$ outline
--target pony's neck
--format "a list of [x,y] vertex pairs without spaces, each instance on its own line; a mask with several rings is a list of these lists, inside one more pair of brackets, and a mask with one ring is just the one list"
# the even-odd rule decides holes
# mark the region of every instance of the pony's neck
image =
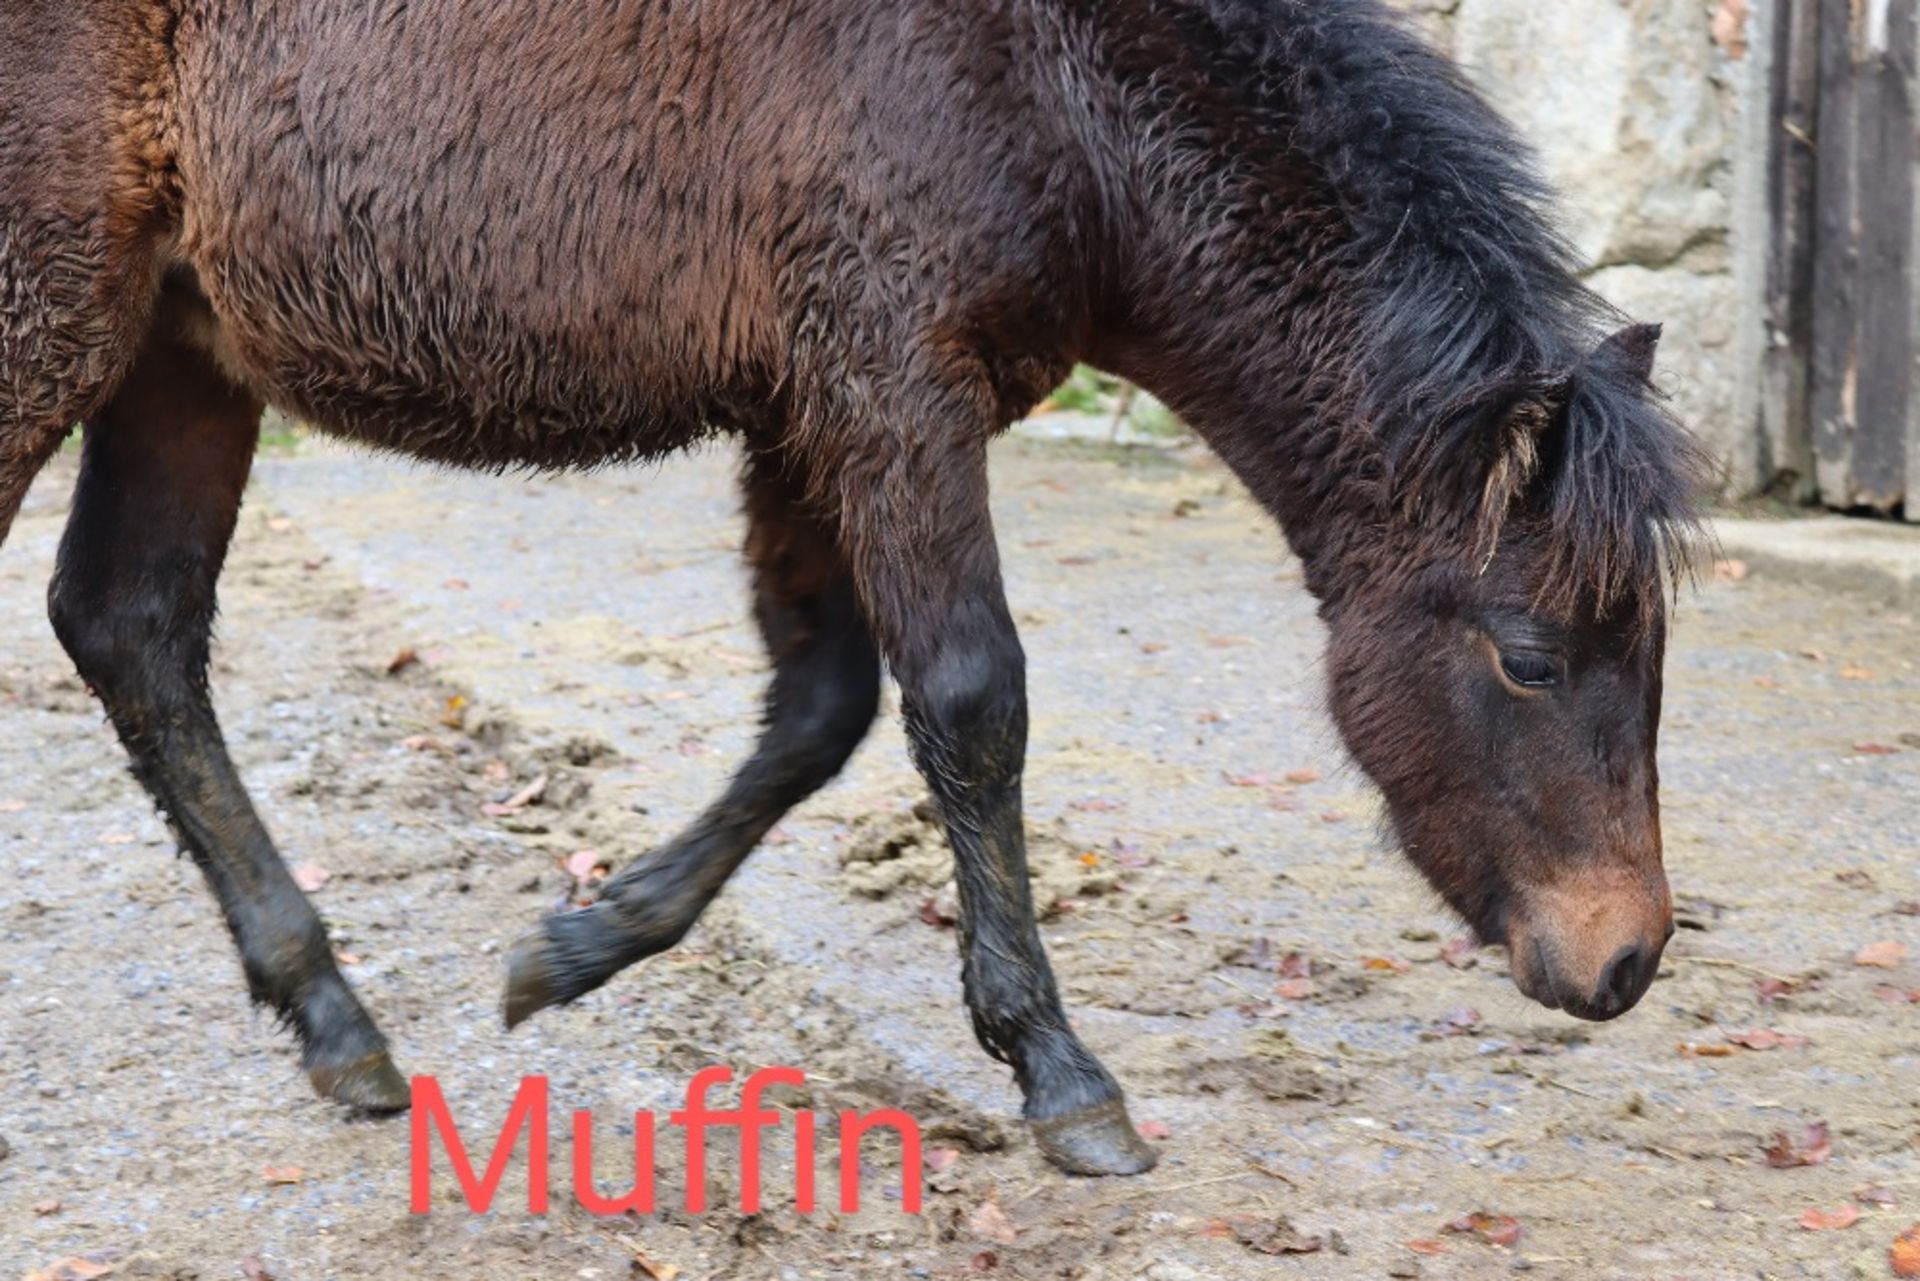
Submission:
[[1353,339],[1365,321],[1359,286],[1341,278],[1341,227],[1309,209],[1276,219],[1220,205],[1208,212],[1220,225],[1242,227],[1242,243],[1212,240],[1210,229],[1196,224],[1194,203],[1170,190],[1162,208],[1145,207],[1128,258],[1134,265],[1127,322],[1095,353],[1095,361],[1142,386],[1169,405],[1227,465],[1278,524],[1305,567],[1308,587],[1324,600],[1333,592],[1349,562],[1379,542],[1356,536],[1377,516],[1381,500],[1379,446],[1353,399],[1353,388],[1364,377],[1362,344]]
[[1207,0],[1176,7],[1115,0],[1098,11],[1094,57],[1112,91],[1099,130],[1123,169],[1106,184],[1127,194],[1112,222],[1124,271],[1117,321],[1094,357],[1162,397],[1206,439],[1280,523],[1324,598],[1341,560],[1376,550],[1385,490],[1426,469],[1447,472],[1449,505],[1434,516],[1456,516],[1476,498],[1503,415],[1576,362],[1597,306],[1569,271],[1567,251],[1538,213],[1545,194],[1519,157],[1525,150],[1452,66],[1373,1]]
[[1141,359],[1120,361],[1121,371],[1168,404],[1226,465],[1278,525],[1303,566],[1310,591],[1327,601],[1363,558],[1379,550],[1379,538],[1362,537],[1384,506],[1378,458],[1328,406],[1312,404],[1300,391],[1309,382],[1331,383],[1343,375],[1331,361],[1315,371],[1296,373],[1277,360],[1263,362],[1223,344],[1193,341],[1193,335],[1170,331],[1140,340]]

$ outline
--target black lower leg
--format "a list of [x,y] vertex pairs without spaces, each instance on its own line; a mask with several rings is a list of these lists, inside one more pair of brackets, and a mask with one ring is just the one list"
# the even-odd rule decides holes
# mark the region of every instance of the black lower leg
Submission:
[[134,769],[213,888],[238,948],[252,996],[277,1010],[298,1035],[311,1081],[319,1093],[371,1111],[404,1108],[408,1090],[388,1057],[384,1040],[338,973],[324,927],[280,860],[228,756],[207,689],[206,673],[217,577],[232,533],[255,442],[259,406],[227,384],[201,353],[161,337],[154,340],[110,405],[88,423],[81,475],[50,594],[50,612],[59,638],[105,706],[133,761]]
[[748,555],[756,570],[755,612],[774,664],[762,738],[721,798],[675,839],[627,867],[605,885],[593,907],[550,918],[516,947],[510,960],[505,1016],[510,1027],[544,1007],[573,1000],[603,984],[627,965],[676,945],[743,860],[783,815],[837,774],[866,733],[878,709],[879,660],[830,532],[805,515],[800,499],[776,476],[750,470],[746,483],[750,524]]
[[1150,1168],[1155,1158],[1128,1121],[1121,1089],[1068,1025],[1033,915],[1025,849],[1021,787],[1027,731],[1023,652],[1006,604],[988,506],[984,450],[958,432],[949,448],[899,452],[879,477],[868,466],[846,471],[861,483],[844,488],[841,512],[863,601],[900,687],[915,760],[941,807],[954,854],[961,909],[960,938],[966,999],[978,1038],[989,1053],[1011,1065],[1025,1096],[1025,1115],[1046,1157],[1069,1173],[1130,1174]]
[[909,733],[916,760],[941,806],[953,850],[961,910],[960,936],[965,994],[977,1037],[990,1054],[1012,1066],[1025,1099],[1025,1117],[1048,1160],[1074,1174],[1130,1174],[1147,1170],[1156,1159],[1129,1122],[1121,1088],[1070,1028],[1060,1002],[1054,977],[1034,921],[1025,850],[1021,779],[1027,726],[1022,655],[1009,617],[996,599],[990,606],[960,609],[931,662],[900,670]]

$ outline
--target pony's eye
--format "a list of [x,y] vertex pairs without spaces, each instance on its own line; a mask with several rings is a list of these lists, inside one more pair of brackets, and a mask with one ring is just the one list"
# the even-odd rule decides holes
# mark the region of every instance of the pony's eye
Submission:
[[1503,650],[1500,654],[1501,667],[1507,679],[1516,685],[1531,688],[1549,687],[1558,683],[1559,673],[1558,665],[1551,655],[1536,650]]

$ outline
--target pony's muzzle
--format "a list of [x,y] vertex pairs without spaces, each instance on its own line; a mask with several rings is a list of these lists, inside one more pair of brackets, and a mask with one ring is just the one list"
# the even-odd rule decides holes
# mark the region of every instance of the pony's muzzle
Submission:
[[1653,893],[1635,877],[1588,876],[1529,895],[1528,910],[1509,917],[1508,938],[1513,979],[1523,993],[1542,1004],[1582,1019],[1601,1021],[1616,1018],[1633,1008],[1650,988],[1673,930],[1670,898],[1663,877]]

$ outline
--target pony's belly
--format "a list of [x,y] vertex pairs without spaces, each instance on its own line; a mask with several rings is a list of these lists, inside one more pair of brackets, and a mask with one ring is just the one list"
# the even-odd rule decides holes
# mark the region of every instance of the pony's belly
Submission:
[[666,453],[700,435],[707,417],[696,394],[657,388],[615,349],[588,350],[575,335],[541,333],[525,318],[498,311],[473,328],[438,330],[426,322],[435,312],[467,302],[457,297],[419,298],[383,290],[368,296],[365,306],[318,313],[306,308],[259,306],[251,296],[209,290],[190,332],[228,372],[267,402],[331,434],[434,460],[467,466],[567,466]]

